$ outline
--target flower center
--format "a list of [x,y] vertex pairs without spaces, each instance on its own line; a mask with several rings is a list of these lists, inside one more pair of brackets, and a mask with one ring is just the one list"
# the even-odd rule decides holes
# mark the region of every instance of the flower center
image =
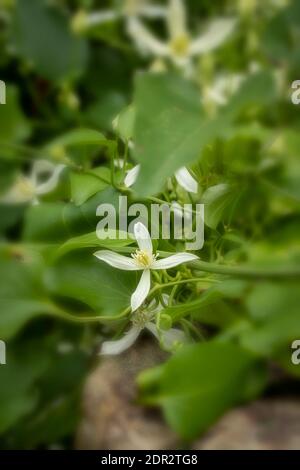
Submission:
[[140,3],[144,3],[142,0],[142,2],[138,0],[126,0],[124,7],[124,14],[129,16],[137,14],[141,6]]
[[138,327],[140,328],[144,328],[147,323],[151,320],[151,315],[146,310],[140,309],[139,308],[132,316],[131,321],[133,325]]
[[172,51],[176,56],[183,57],[187,56],[188,54],[189,49],[190,45],[190,40],[188,36],[183,34],[175,38],[171,41],[170,46]]
[[28,197],[33,197],[35,193],[35,188],[32,182],[26,178],[22,177],[18,180],[17,186],[19,191],[20,191],[21,195],[27,198]]
[[150,268],[153,262],[156,258],[156,256],[149,252],[142,250],[136,250],[136,251],[132,256],[138,266],[144,268]]

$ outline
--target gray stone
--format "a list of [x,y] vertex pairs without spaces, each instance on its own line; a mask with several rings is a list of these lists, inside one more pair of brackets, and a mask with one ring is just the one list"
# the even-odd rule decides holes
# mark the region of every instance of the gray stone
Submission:
[[158,410],[154,410],[141,406],[136,403],[137,392],[135,384],[135,378],[140,371],[158,364],[167,358],[165,354],[149,340],[144,340],[124,354],[116,357],[103,358],[100,364],[90,376],[85,387],[83,398],[83,418],[78,430],[76,448],[83,449],[137,450],[142,449],[150,450],[169,449],[178,447],[178,442],[176,437],[164,422]]

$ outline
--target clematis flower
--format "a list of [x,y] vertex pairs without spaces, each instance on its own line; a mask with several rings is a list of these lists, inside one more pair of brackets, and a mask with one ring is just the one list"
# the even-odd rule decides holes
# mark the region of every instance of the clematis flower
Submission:
[[239,89],[246,77],[241,74],[232,74],[227,76],[223,75],[218,77],[215,81],[212,86],[204,90],[204,95],[205,93],[204,99],[212,102],[219,106],[223,106],[227,104],[230,97]]
[[190,173],[186,167],[183,167],[176,171],[175,176],[176,179],[179,185],[183,187],[187,192],[196,193],[198,192],[198,184],[196,180],[192,177]]
[[146,227],[141,222],[137,222],[134,226],[134,234],[139,248],[136,251],[130,258],[108,250],[102,250],[95,253],[97,258],[118,269],[132,271],[142,271],[142,275],[135,291],[131,297],[131,308],[134,313],[137,309],[142,305],[149,293],[151,285],[151,270],[163,270],[172,268],[186,262],[189,262],[198,259],[196,255],[184,252],[175,254],[163,259],[157,260],[158,255],[153,253],[152,241],[149,233]]
[[[66,166],[62,164],[56,165],[46,160],[36,160],[33,165],[31,172],[28,177],[21,175],[18,177],[15,183],[1,199],[1,202],[9,204],[18,204],[30,202],[38,203],[38,197],[46,194],[54,190],[58,183],[59,178],[62,171]],[[47,175],[47,179],[43,181],[40,180],[43,175]]]
[[[165,331],[163,330],[158,330],[157,326],[155,322],[156,317],[164,308],[161,303],[157,304],[154,299],[146,308],[142,308],[136,311],[132,316],[131,320],[132,326],[121,339],[113,341],[107,341],[103,343],[100,354],[103,355],[116,355],[120,354],[131,347],[135,342],[143,330],[145,329],[151,332],[160,342],[163,348],[168,351],[172,351],[177,345],[187,342],[186,334],[181,330],[174,328]],[[168,303],[168,295],[163,294],[164,302]]]
[[80,10],[74,17],[72,21],[72,28],[74,32],[81,33],[89,28],[109,22],[118,20],[123,18],[126,20],[134,16],[141,16],[150,19],[160,18],[166,16],[166,8],[156,4],[152,4],[146,0],[123,0],[120,8],[96,11],[87,14],[84,10]]
[[[192,176],[186,167],[182,167],[175,173],[175,177],[179,185],[183,187],[186,191],[194,193],[198,193],[198,184],[196,180]],[[127,172],[124,181],[125,186],[129,188],[134,184],[138,176],[140,169],[140,165],[137,165]]]
[[166,17],[169,37],[166,43],[160,40],[135,16],[128,19],[128,32],[136,44],[137,48],[142,52],[151,54],[156,58],[168,58],[180,67],[185,67],[189,65],[191,58],[211,51],[224,42],[233,31],[235,24],[235,20],[231,18],[220,18],[210,22],[206,31],[195,39],[191,39],[190,35],[187,29],[187,22],[185,6],[183,0],[170,0],[169,5],[168,12]]

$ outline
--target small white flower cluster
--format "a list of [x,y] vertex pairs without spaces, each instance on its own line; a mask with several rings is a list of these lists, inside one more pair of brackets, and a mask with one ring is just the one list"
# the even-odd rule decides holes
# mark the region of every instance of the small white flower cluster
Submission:
[[[1,203],[10,204],[20,204],[27,203],[38,204],[39,200],[39,197],[51,192],[55,189],[58,183],[61,173],[66,166],[62,164],[55,164],[47,160],[38,160],[33,163],[30,174],[27,176],[20,174],[17,178],[14,184],[0,200]],[[41,181],[43,175],[46,175],[46,180]]]
[[[89,13],[83,11],[79,11],[72,20],[72,27],[73,31],[80,33],[98,25],[124,18],[128,34],[134,42],[138,50],[143,54],[147,54],[152,56],[156,59],[168,59],[177,66],[189,69],[192,58],[209,52],[221,45],[230,35],[233,31],[237,20],[230,18],[218,18],[213,20],[206,25],[206,28],[202,34],[193,39],[190,34],[187,27],[187,16],[184,0],[169,0],[169,4],[166,8],[156,4],[151,4],[147,1],[143,0],[124,0],[123,7],[117,10],[105,10]],[[167,41],[163,41],[152,33],[141,20],[141,18],[153,19],[158,18],[163,18],[166,22],[168,33]]]
[[[183,167],[176,171],[175,176],[177,183],[184,188],[187,192],[196,193],[198,192],[198,184],[196,180],[191,175],[187,168]],[[135,165],[131,170],[127,171],[124,181],[125,186],[129,188],[136,182],[140,169],[140,165]]]
[[[123,352],[132,346],[138,338],[142,331],[145,329],[155,336],[161,343],[164,349],[168,351],[172,351],[176,345],[182,344],[187,341],[186,335],[182,330],[174,328],[159,331],[155,322],[157,315],[163,310],[163,306],[160,302],[156,305],[155,300],[152,300],[146,309],[140,309],[132,315],[132,327],[125,333],[123,337],[118,340],[112,341],[107,341],[102,344],[101,355],[117,355]],[[163,301],[167,304],[169,296],[163,293]]]
[[192,58],[211,51],[218,47],[227,39],[234,29],[236,21],[231,18],[219,18],[210,22],[203,33],[194,39],[192,39],[187,27],[187,17],[184,0],[170,0],[166,15],[166,20],[168,32],[168,38],[165,42],[156,37],[152,33],[140,20],[137,16],[131,16],[128,20],[128,33],[134,41],[138,49],[143,53],[149,54],[157,58],[168,59],[179,67],[189,68],[190,64]]
[[81,10],[73,17],[71,26],[75,33],[81,33],[92,27],[121,19],[125,19],[126,23],[130,18],[139,16],[151,19],[166,17],[166,8],[156,4],[152,4],[145,0],[123,0],[119,9],[108,9],[87,13],[83,10]]
[[[137,222],[134,227],[134,234],[138,245],[138,249],[130,258],[111,251],[103,250],[96,252],[95,255],[98,259],[105,262],[111,266],[118,269],[130,271],[143,271],[137,287],[131,297],[131,308],[133,315],[132,320],[133,326],[125,335],[121,340],[105,342],[102,347],[102,354],[117,354],[123,351],[132,345],[144,328],[148,329],[150,332],[160,339],[160,333],[153,321],[156,314],[160,312],[163,308],[161,304],[155,309],[153,303],[150,303],[145,312],[143,305],[150,291],[151,285],[151,271],[156,270],[166,270],[177,266],[183,263],[193,261],[199,258],[196,255],[184,252],[175,254],[163,259],[157,259],[158,255],[153,253],[153,247],[151,238],[147,229],[141,222]],[[176,342],[183,342],[184,335],[181,330],[171,329],[163,333],[161,340],[166,349],[171,349]]]

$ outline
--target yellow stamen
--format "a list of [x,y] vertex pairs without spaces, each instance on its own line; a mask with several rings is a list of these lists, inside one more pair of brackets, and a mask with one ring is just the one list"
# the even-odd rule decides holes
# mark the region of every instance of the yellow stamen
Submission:
[[177,56],[184,57],[188,55],[188,53],[190,45],[190,40],[188,36],[186,35],[182,35],[175,38],[170,42],[170,46],[173,53]]
[[153,262],[156,258],[153,254],[146,251],[140,250],[136,250],[136,251],[132,256],[135,261],[139,267],[146,268],[150,268]]
[[135,15],[138,13],[139,9],[142,5],[139,4],[144,3],[139,0],[126,0],[123,11],[124,11],[124,14],[129,16],[134,15]]
[[76,34],[80,34],[84,32],[88,25],[88,15],[85,11],[81,9],[76,13],[75,14],[71,21],[71,28],[72,32]]
[[35,188],[32,182],[26,178],[22,177],[21,176],[17,182],[17,188],[21,195],[27,198],[33,197],[35,193]]

